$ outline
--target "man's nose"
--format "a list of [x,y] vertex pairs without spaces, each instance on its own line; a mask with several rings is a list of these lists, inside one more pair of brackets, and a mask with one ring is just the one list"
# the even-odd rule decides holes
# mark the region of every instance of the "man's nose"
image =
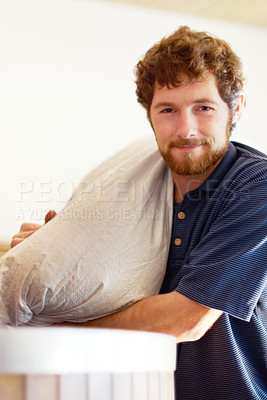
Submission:
[[180,114],[179,118],[177,122],[177,136],[184,139],[188,139],[192,138],[196,136],[198,131],[197,128],[196,120],[195,120],[194,116],[192,116],[190,112],[187,111]]

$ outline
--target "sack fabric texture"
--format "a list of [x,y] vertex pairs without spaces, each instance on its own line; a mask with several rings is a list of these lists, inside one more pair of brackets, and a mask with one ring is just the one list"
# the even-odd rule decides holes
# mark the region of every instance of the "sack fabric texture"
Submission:
[[76,190],[64,209],[31,236],[13,248],[0,258],[0,324],[12,326],[27,325],[48,325],[54,322],[82,322],[101,317],[122,309],[145,297],[157,294],[160,289],[164,276],[168,256],[172,225],[173,183],[170,171],[166,166],[157,148],[154,138],[146,138],[137,141],[106,161],[86,176]]

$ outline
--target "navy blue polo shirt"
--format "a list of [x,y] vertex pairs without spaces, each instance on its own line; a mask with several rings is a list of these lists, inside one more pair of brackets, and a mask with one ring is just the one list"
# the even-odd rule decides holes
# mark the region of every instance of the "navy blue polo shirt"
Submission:
[[242,400],[267,399],[267,157],[256,150],[242,144],[231,142],[224,158],[205,182],[198,188],[186,194],[182,203],[174,203],[172,235],[168,263],[161,293],[166,293],[175,290],[201,304],[224,312],[209,331],[199,340],[180,344],[175,376],[177,400]]

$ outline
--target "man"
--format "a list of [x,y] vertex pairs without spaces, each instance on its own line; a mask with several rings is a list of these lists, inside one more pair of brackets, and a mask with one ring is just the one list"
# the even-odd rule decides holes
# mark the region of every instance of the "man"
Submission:
[[[240,115],[244,104],[243,79],[240,60],[225,42],[201,32],[192,31],[186,27],[180,27],[175,33],[153,46],[138,64],[136,69],[138,101],[145,107],[162,156],[171,170],[174,184],[174,206],[172,236],[166,273],[160,295],[148,297],[121,311],[85,324],[89,326],[121,328],[169,333],[176,336],[179,347],[176,377],[176,398],[181,400],[240,400],[267,399],[267,270],[266,266],[267,190],[267,164],[266,156],[253,149],[241,144],[229,142],[230,134]],[[29,234],[24,232],[14,237],[14,244]]]

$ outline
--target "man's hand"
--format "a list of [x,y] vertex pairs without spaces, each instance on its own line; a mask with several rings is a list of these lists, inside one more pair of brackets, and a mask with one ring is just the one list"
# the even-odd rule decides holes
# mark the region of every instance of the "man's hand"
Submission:
[[[32,223],[22,223],[21,227],[19,232],[13,236],[11,243],[11,248],[15,246],[23,241],[34,233],[43,226],[43,225]],[[45,219],[45,223],[49,222],[56,214],[56,212],[52,210],[51,210],[46,214]]]

